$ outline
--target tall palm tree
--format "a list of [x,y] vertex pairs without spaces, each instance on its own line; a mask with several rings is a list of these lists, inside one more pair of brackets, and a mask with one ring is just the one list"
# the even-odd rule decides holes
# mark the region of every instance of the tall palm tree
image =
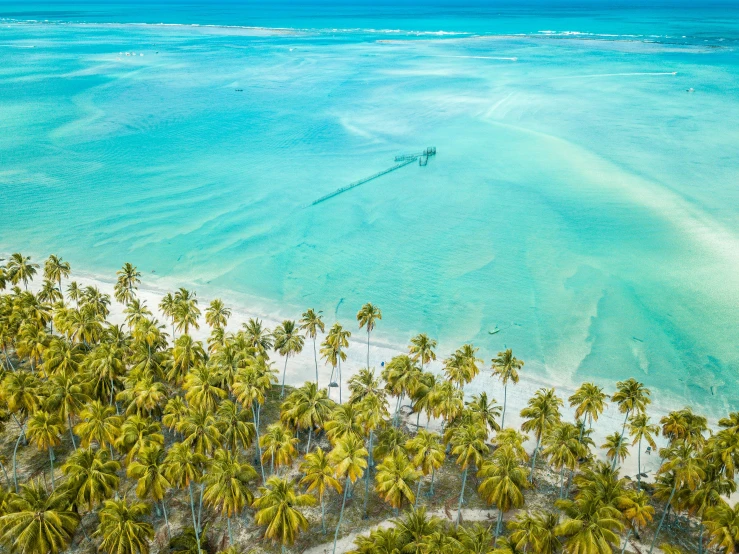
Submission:
[[318,332],[325,333],[325,325],[322,319],[322,311],[316,311],[312,309],[308,309],[302,315],[300,322],[300,328],[307,336],[313,340],[315,368],[316,372],[316,385],[318,382],[318,375],[317,352],[316,344]]
[[420,373],[420,369],[408,355],[402,354],[392,358],[383,371],[382,376],[386,383],[386,387],[389,393],[397,398],[393,419],[396,425],[400,425],[399,417],[402,401],[406,394],[410,394],[412,389],[415,385],[415,380]]
[[143,500],[150,498],[161,503],[167,529],[168,538],[171,539],[169,524],[166,506],[164,499],[171,485],[166,475],[166,467],[164,463],[165,453],[161,447],[153,446],[139,453],[137,459],[129,464],[127,472],[128,477],[137,479],[136,493],[139,498]]
[[262,464],[270,462],[271,474],[274,474],[276,468],[278,469],[283,466],[289,466],[294,458],[298,454],[296,447],[298,440],[285,426],[280,423],[276,423],[268,426],[267,430],[264,435],[260,438],[260,445],[262,449]]
[[322,429],[329,418],[334,408],[334,403],[329,400],[325,390],[319,389],[316,383],[306,382],[303,387],[296,389],[283,404],[282,410],[283,415],[294,421],[297,429],[308,429],[308,439],[306,447],[306,454],[309,452],[314,429]]
[[701,480],[705,478],[704,459],[700,458],[696,449],[691,443],[685,441],[678,444],[668,452],[668,458],[659,470],[658,475],[671,475],[673,484],[666,506],[654,536],[649,553],[652,554],[653,550],[671,504],[678,488],[684,487],[693,492],[698,486]]
[[116,298],[120,303],[128,304],[135,296],[135,292],[141,281],[141,274],[133,264],[126,262],[116,274],[117,276]]
[[239,405],[229,400],[226,400],[221,403],[216,413],[216,424],[221,434],[221,443],[232,451],[238,452],[242,449],[248,448],[254,440],[256,433],[255,425],[250,419],[247,411],[239,407]]
[[637,477],[638,485],[638,489],[641,490],[641,478],[642,474],[641,467],[641,461],[642,441],[644,440],[650,445],[652,449],[656,449],[656,444],[653,436],[659,432],[659,426],[650,423],[650,418],[644,413],[639,413],[632,417],[628,426],[629,434],[633,439],[632,446],[638,444],[638,472]]
[[61,444],[61,440],[60,436],[64,430],[63,424],[58,415],[39,410],[31,415],[28,422],[27,435],[29,440],[35,443],[38,449],[48,451],[51,471],[51,477],[52,491],[55,487],[54,470],[54,456],[53,447]]
[[298,354],[302,351],[304,344],[304,337],[299,334],[299,330],[295,321],[291,320],[284,320],[281,324],[276,327],[274,331],[274,349],[282,355],[285,359],[282,382],[281,397],[284,397],[284,392],[287,363],[290,356]]
[[615,507],[588,499],[579,498],[575,500],[559,500],[554,504],[562,510],[566,517],[557,527],[555,531],[557,535],[564,537],[564,549],[567,554],[591,553],[596,554],[611,554],[614,546],[618,546],[620,542],[619,535],[623,528],[620,512]]
[[563,402],[556,394],[553,388],[548,389],[539,389],[531,399],[529,399],[527,406],[521,412],[521,417],[525,420],[521,427],[524,432],[533,432],[536,439],[536,444],[532,458],[531,471],[529,478],[533,484],[534,471],[538,452],[543,436],[559,422],[561,417],[559,409]]
[[452,447],[451,454],[457,457],[456,463],[463,471],[456,523],[458,527],[461,516],[461,508],[463,503],[468,471],[471,465],[480,469],[484,456],[488,453],[488,448],[485,442],[487,437],[487,432],[474,422],[460,426],[455,431],[451,443]]
[[500,533],[504,514],[514,508],[521,508],[524,503],[523,490],[530,486],[528,482],[528,470],[521,464],[521,460],[511,447],[503,447],[496,450],[490,462],[484,462],[478,473],[478,477],[483,479],[478,488],[480,495],[490,504],[494,504],[498,509],[498,519],[495,532],[496,539]]
[[164,445],[164,438],[161,432],[161,425],[147,417],[137,415],[133,415],[128,418],[121,424],[119,433],[115,444],[122,452],[127,453],[125,463],[130,464],[133,459],[146,450]]
[[308,522],[299,508],[313,505],[316,499],[310,494],[297,493],[292,482],[272,475],[268,480],[265,486],[260,488],[260,496],[254,500],[253,505],[257,511],[255,515],[256,524],[266,526],[264,537],[280,544],[283,552],[286,546],[293,545],[300,531],[308,530]]
[[[604,393],[602,388],[589,381],[580,385],[573,395],[568,398],[570,406],[575,408],[575,419],[587,418],[590,428],[592,429],[593,421],[597,421],[607,405],[608,395]],[[584,430],[584,426],[581,430],[581,437]]]
[[273,345],[273,339],[272,334],[269,329],[264,326],[262,321],[258,319],[250,318],[247,323],[242,324],[244,336],[248,345],[258,354],[268,359],[268,353]]
[[360,330],[365,327],[367,332],[367,368],[370,368],[370,333],[373,331],[377,321],[382,319],[382,312],[378,307],[370,303],[365,303],[357,314],[357,322],[358,320]]
[[428,337],[425,333],[420,333],[411,339],[409,349],[412,359],[416,362],[420,362],[420,367],[423,372],[424,365],[433,360],[436,360],[435,350],[437,346],[437,341]]
[[212,464],[204,479],[205,487],[204,499],[207,504],[215,508],[227,519],[229,542],[233,545],[233,536],[231,526],[231,520],[234,515],[238,515],[247,505],[251,505],[253,501],[253,494],[249,486],[250,482],[257,477],[256,471],[250,464],[241,462],[238,455],[219,448],[214,455]]
[[605,443],[600,447],[606,450],[606,455],[608,459],[612,460],[612,463],[625,460],[628,455],[628,448],[626,444],[622,442],[621,435],[617,432],[607,435]]
[[[400,534],[400,543],[404,545],[402,551],[411,554],[421,554],[428,551],[427,544],[430,538],[442,531],[442,520],[435,516],[428,517],[426,507],[407,511],[401,519],[396,519],[394,522]],[[437,550],[429,550],[436,552]]]
[[336,528],[334,540],[333,553],[336,554],[336,545],[343,518],[347,495],[350,485],[354,483],[362,477],[363,473],[367,466],[367,457],[368,453],[360,437],[350,434],[338,442],[329,455],[329,461],[333,464],[336,476],[339,480],[344,479],[345,481],[343,497],[339,520]]
[[479,372],[478,359],[476,356],[477,349],[470,344],[466,344],[461,348],[454,352],[449,358],[444,361],[445,366],[444,369],[448,379],[453,382],[462,390],[464,390],[464,386],[475,378]]
[[77,448],[74,436],[72,422],[72,417],[78,415],[82,410],[84,405],[90,400],[88,395],[84,392],[84,386],[82,380],[79,375],[69,374],[60,374],[52,377],[49,381],[49,395],[46,401],[47,408],[51,411],[58,413],[61,418],[67,422],[69,432],[72,442],[74,448]]
[[111,459],[105,450],[94,450],[90,448],[82,448],[72,453],[67,459],[61,469],[63,473],[69,478],[68,487],[74,494],[74,504],[87,506],[88,511],[92,511],[96,506],[112,496],[118,489],[120,479],[117,473],[121,465],[116,461]]
[[644,491],[639,491],[628,496],[628,500],[620,507],[624,518],[629,523],[629,528],[621,553],[624,554],[631,534],[636,532],[638,536],[638,531],[646,527],[653,519],[654,509],[649,503],[649,498]]
[[222,436],[214,414],[206,408],[200,407],[201,408],[190,409],[184,417],[178,429],[182,434],[184,438],[184,442],[197,453],[203,455],[208,455],[212,454],[214,450],[222,444]]
[[108,554],[149,554],[149,545],[154,536],[154,530],[151,524],[146,521],[150,509],[148,504],[141,502],[129,502],[125,497],[121,499],[106,500],[103,508],[99,511],[100,523],[94,535],[103,538],[98,548]]
[[711,537],[711,541],[708,547],[715,547],[727,554],[734,554],[739,552],[739,503],[735,504],[733,508],[727,502],[723,502],[717,506],[708,510],[707,517],[706,526]]
[[557,554],[561,549],[561,544],[555,532],[559,522],[559,513],[543,511],[521,512],[507,525],[511,532],[509,540],[511,545],[518,551],[527,552],[532,552],[536,554]]
[[70,275],[71,269],[70,264],[62,259],[62,258],[52,254],[46,261],[44,265],[44,275],[45,279],[57,283],[60,292],[62,289],[62,278],[66,278]]
[[212,328],[225,328],[227,324],[228,320],[231,316],[231,309],[227,308],[221,299],[217,298],[211,301],[205,313],[205,322]]
[[581,458],[585,458],[588,452],[586,447],[579,438],[579,429],[574,425],[566,422],[555,425],[553,429],[544,437],[543,444],[544,448],[542,453],[544,457],[548,459],[552,465],[554,469],[560,472],[560,498],[564,497],[564,476],[565,470],[569,470],[572,476]]
[[0,518],[0,541],[6,546],[8,554],[55,554],[65,551],[71,542],[80,519],[78,515],[70,507],[69,492],[61,490],[49,493],[40,481],[25,483],[20,492],[9,499],[3,514]]
[[175,340],[171,353],[171,358],[169,359],[168,370],[166,376],[169,381],[177,386],[181,386],[188,373],[192,368],[203,365],[206,359],[206,355],[202,345],[199,341],[195,341],[190,335],[184,334]]
[[304,462],[300,465],[300,471],[303,475],[300,484],[307,487],[306,492],[310,493],[314,492],[318,495],[318,499],[321,506],[322,523],[323,533],[326,534],[325,511],[325,507],[324,496],[328,490],[333,489],[338,493],[341,493],[342,489],[341,483],[336,478],[334,468],[331,464],[327,455],[319,446],[313,452],[306,454]]
[[381,464],[377,465],[377,472],[375,477],[377,493],[395,510],[396,514],[405,501],[412,505],[415,503],[416,497],[413,491],[413,486],[421,475],[413,466],[405,453],[398,451],[385,457]]
[[471,401],[467,403],[467,408],[474,417],[491,432],[496,431],[500,431],[500,427],[497,422],[497,418],[501,416],[501,408],[494,399],[488,399],[487,392],[481,392],[480,394],[474,395]]
[[332,372],[329,385],[329,389],[333,383],[334,373],[338,373],[339,404],[342,404],[342,395],[341,362],[347,359],[345,350],[349,344],[348,340],[352,333],[343,328],[337,321],[329,331],[322,345],[321,352],[323,358],[332,365]]
[[[628,420],[631,414],[635,412],[640,413],[645,412],[646,408],[651,402],[650,398],[651,392],[641,383],[632,378],[625,381],[619,381],[617,384],[617,391],[612,397],[613,402],[617,403],[620,412],[625,414],[624,420],[617,450],[620,450],[620,444],[623,440]],[[619,457],[613,457],[613,468],[615,469]]]
[[172,335],[174,338],[175,330],[175,319],[176,301],[174,295],[171,293],[167,293],[162,299],[159,304],[159,308],[161,312],[165,317],[169,318],[172,328]]
[[504,401],[502,415],[501,428],[505,428],[505,415],[507,403],[507,386],[509,381],[516,385],[519,381],[519,371],[524,367],[524,362],[514,357],[511,349],[506,350],[498,353],[497,357],[492,359],[492,374],[500,379],[504,387]]
[[[429,495],[433,496],[434,474],[443,464],[446,456],[445,449],[439,434],[430,432],[426,430],[420,430],[417,434],[406,443],[406,448],[413,456],[412,461],[415,467],[417,467],[423,476],[431,475],[431,481]],[[416,500],[420,494],[422,480],[419,479],[416,495]]]
[[195,292],[191,292],[181,287],[174,295],[174,301],[175,303],[173,316],[176,329],[188,335],[190,327],[199,328],[198,319],[201,313],[198,305],[198,301]]
[[165,476],[169,481],[171,485],[180,489],[188,488],[193,526],[195,534],[196,544],[200,545],[200,525],[195,514],[195,506],[193,490],[193,484],[200,483],[206,463],[206,457],[193,451],[188,444],[181,442],[172,445],[167,453],[164,463]]
[[227,397],[227,392],[219,386],[219,376],[215,369],[206,364],[199,364],[192,368],[185,377],[184,386],[186,393],[185,398],[190,404],[210,413],[215,412],[218,404],[221,400]]
[[24,285],[24,289],[27,290],[27,283],[32,280],[39,267],[38,264],[32,263],[30,256],[24,256],[20,253],[13,253],[10,257],[6,265],[6,269],[9,281],[15,285],[22,281]]
[[105,405],[98,400],[93,400],[84,406],[80,413],[80,421],[75,427],[75,433],[81,438],[81,447],[88,448],[94,441],[101,448],[110,447],[111,457],[113,456],[112,445],[117,441],[120,434],[120,429],[122,421],[120,416],[115,415],[115,409],[111,406]]
[[699,527],[699,554],[703,554],[704,550],[704,536],[705,520],[708,510],[716,507],[720,505],[724,502],[723,497],[728,497],[737,491],[737,485],[735,481],[726,477],[718,465],[709,461],[706,467],[706,475],[697,488],[690,496],[688,502],[688,506],[690,514],[698,517],[700,522]]

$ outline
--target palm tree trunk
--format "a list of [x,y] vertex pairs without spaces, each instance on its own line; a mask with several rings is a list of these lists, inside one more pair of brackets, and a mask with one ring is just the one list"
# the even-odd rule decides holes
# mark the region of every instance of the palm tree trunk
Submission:
[[430,487],[429,496],[433,496],[434,490],[434,484],[435,472],[435,468],[432,467],[432,474]]
[[321,504],[322,525],[322,527],[323,534],[325,535],[327,531],[326,527],[325,516],[325,502],[323,497],[322,495],[320,500]]
[[161,502],[167,530],[168,539],[171,541],[171,534],[166,507],[164,500],[164,498],[162,498]]
[[11,484],[6,468],[2,462],[0,462],[0,469],[1,467],[6,480],[7,486],[7,488],[10,489],[11,485]]
[[640,492],[641,488],[641,456],[642,442],[642,438],[640,435],[638,449],[638,473],[637,477],[638,485],[638,489]]
[[368,450],[370,458],[367,469],[365,473],[365,489],[364,506],[364,510],[363,519],[367,518],[368,503],[369,495],[369,479],[371,470],[373,465],[372,462],[372,449],[373,431],[370,431],[369,444],[369,448]]
[[229,539],[229,544],[233,546],[233,538],[231,522],[231,517],[227,517],[227,523]]
[[13,468],[14,484],[16,495],[18,492],[17,468],[16,458],[17,460],[17,450],[20,443],[21,439],[24,435],[22,427],[21,428],[21,433],[18,438],[15,445],[13,453]]
[[284,398],[285,380],[287,363],[290,356],[286,354],[285,357],[285,362],[283,371],[283,375],[281,391],[281,398]]
[[340,517],[336,528],[333,547],[333,554],[336,554],[336,546],[339,532],[343,517],[344,510],[346,501],[349,482],[349,478],[347,475],[346,479],[343,498],[342,504],[340,512]]
[[188,482],[188,487],[191,509],[192,518],[194,531],[196,536],[196,540],[198,547],[198,554],[201,552],[200,545],[200,537],[199,539],[200,532],[199,527],[197,523],[194,505],[194,499],[192,487],[192,482]]
[[316,375],[316,385],[318,385],[318,372],[317,357],[316,342],[316,338],[314,335],[313,339],[314,351],[314,356]]
[[699,554],[703,554],[703,546],[704,548],[703,539],[704,529],[703,518],[701,517],[699,528]]
[[202,529],[202,514],[203,500],[205,483],[201,483],[200,492],[199,502],[198,515],[198,529]]
[[628,532],[626,538],[625,536],[623,547],[621,551],[621,554],[624,554],[629,540],[633,530],[631,527]]
[[622,431],[618,442],[611,469],[613,471],[615,470],[619,456],[620,449],[625,431],[625,427],[631,410],[627,410],[625,419],[622,427]]
[[73,432],[71,418],[71,414],[68,413],[68,423],[70,435],[74,449],[77,450],[77,447]]
[[560,499],[563,498],[564,482],[564,465],[560,470],[560,491],[559,495]]
[[673,487],[669,498],[664,512],[654,536],[649,552],[649,554],[652,554],[653,550],[666,517],[668,512],[677,487],[677,483],[676,481]]
[[537,436],[537,440],[534,452],[533,452],[531,468],[529,479],[530,482],[533,483],[535,466],[536,461],[541,439],[540,436]]
[[507,383],[505,383],[504,386],[504,404],[502,413],[501,426],[501,430],[504,429],[505,423],[505,417],[507,401]]
[[497,541],[498,535],[499,537],[503,516],[503,511],[499,508],[498,507],[498,513],[499,511],[496,527],[495,534],[495,538]]
[[312,424],[309,428],[308,440],[306,448],[306,455],[309,453],[310,449],[311,442],[312,436]]
[[414,510],[417,505],[418,499],[420,496],[421,492],[421,488],[423,477],[424,476],[420,476],[419,479],[415,498],[413,506]]
[[341,363],[340,351],[339,349],[338,366],[338,378],[339,400],[339,404],[342,404],[342,384]]
[[257,455],[258,455],[263,483],[266,483],[266,479],[263,466],[261,450],[259,438],[259,430],[258,419],[257,414],[254,407],[254,403],[252,403],[252,410],[253,418],[255,422],[256,443],[257,451]]
[[50,468],[51,472],[51,478],[52,490],[53,492],[55,488],[54,469],[54,465],[53,461],[54,461],[53,447],[50,446],[49,449]]
[[461,509],[464,499],[464,495],[466,483],[468,468],[465,468],[462,479],[462,483],[461,490],[458,507],[458,512],[455,526],[458,526],[460,521],[461,515]]
[[369,362],[370,352],[370,330],[368,325],[367,332],[367,366],[368,370],[370,366]]

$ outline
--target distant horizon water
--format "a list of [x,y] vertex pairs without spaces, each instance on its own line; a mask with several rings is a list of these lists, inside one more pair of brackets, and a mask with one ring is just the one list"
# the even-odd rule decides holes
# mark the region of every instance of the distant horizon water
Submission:
[[[524,6],[374,5],[300,2],[296,5],[157,3],[147,5],[93,2],[0,3],[0,197],[0,252],[62,255],[76,270],[110,279],[125,261],[138,266],[147,284],[192,286],[203,296],[225,295],[231,301],[285,314],[313,307],[350,325],[363,302],[372,301],[384,310],[380,333],[401,343],[417,332],[428,332],[450,348],[472,341],[486,358],[510,346],[532,374],[554,381],[615,381],[633,376],[672,397],[720,411],[739,407],[739,343],[736,339],[739,300],[739,19],[737,6],[686,9],[684,3],[654,7],[569,7],[547,1]],[[316,198],[394,165],[396,156],[419,152],[429,145],[439,152],[424,167],[415,162],[311,207]]]

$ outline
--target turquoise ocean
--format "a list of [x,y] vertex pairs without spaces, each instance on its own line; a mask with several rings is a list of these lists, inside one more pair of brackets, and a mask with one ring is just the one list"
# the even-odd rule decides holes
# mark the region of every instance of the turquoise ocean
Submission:
[[[384,310],[378,334],[399,345],[421,330],[437,338],[447,351],[472,340],[486,360],[503,347],[512,347],[532,375],[568,383],[591,379],[606,383],[633,375],[672,399],[722,410],[739,406],[739,14],[736,5],[690,8],[683,4],[628,8],[590,2],[576,8],[558,4],[496,5],[277,3],[272,4],[76,3],[0,2],[0,252],[20,251],[38,257],[57,252],[81,271],[110,278],[126,260],[141,268],[145,284],[193,286],[203,298],[221,295],[236,304],[295,317],[310,306],[353,327],[357,308],[369,300]],[[419,152],[430,145],[438,149],[426,166],[413,163],[314,206],[310,202],[333,190],[394,165],[396,155]]]

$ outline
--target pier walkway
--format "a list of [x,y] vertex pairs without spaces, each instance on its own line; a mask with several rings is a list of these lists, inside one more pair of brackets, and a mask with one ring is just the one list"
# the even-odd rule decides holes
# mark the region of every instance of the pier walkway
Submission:
[[420,166],[426,166],[429,158],[436,155],[436,147],[429,147],[421,153],[401,155],[395,157],[396,164],[384,170],[344,186],[311,202],[308,206],[314,206],[332,198],[340,194],[395,171],[412,163],[418,161]]

